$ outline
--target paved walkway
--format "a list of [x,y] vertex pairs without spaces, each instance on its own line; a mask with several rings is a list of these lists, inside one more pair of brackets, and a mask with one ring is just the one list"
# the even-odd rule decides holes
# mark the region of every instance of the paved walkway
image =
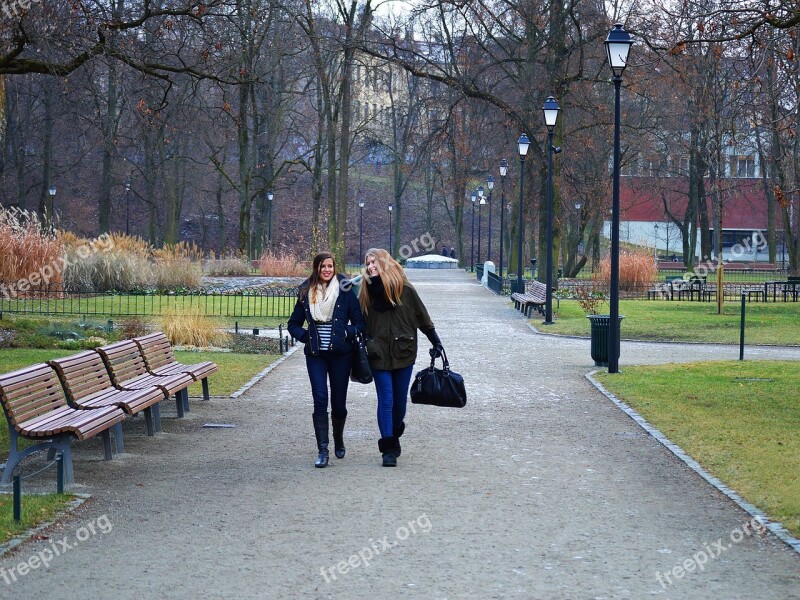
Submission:
[[[410,271],[410,275],[431,312],[454,368],[467,376],[469,403],[463,410],[410,406],[402,457],[396,470],[379,466],[374,388],[351,383],[346,457],[324,470],[315,470],[310,395],[302,353],[295,353],[241,398],[195,402],[186,420],[165,419],[163,432],[152,440],[136,433],[137,422],[127,424],[126,455],[104,464],[98,446],[77,448],[75,476],[93,499],[45,539],[26,543],[0,563],[0,597],[177,598],[647,598],[800,598],[800,557],[771,535],[741,535],[748,516],[663,448],[593,388],[584,376],[592,368],[588,341],[536,335],[504,299],[496,297],[462,272]],[[623,342],[621,364],[738,357],[738,348]],[[799,349],[748,349],[748,357],[800,359]],[[36,555],[52,560],[20,576],[19,562],[33,566]],[[202,429],[202,423],[235,423],[235,429]],[[13,566],[17,580],[7,585],[2,578]]]

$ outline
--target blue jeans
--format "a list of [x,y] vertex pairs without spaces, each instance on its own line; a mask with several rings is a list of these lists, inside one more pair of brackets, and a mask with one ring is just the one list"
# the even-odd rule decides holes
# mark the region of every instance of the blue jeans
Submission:
[[404,368],[393,370],[373,370],[373,377],[378,398],[377,417],[379,427],[382,438],[394,436],[394,426],[399,424],[405,419],[408,392],[414,364]]
[[352,355],[348,353],[336,353],[324,351],[315,356],[306,355],[306,362],[309,379],[311,386],[314,408],[313,415],[327,415],[328,407],[328,383],[330,380],[330,394],[331,416],[340,419],[345,419],[347,415],[346,399],[352,360]]

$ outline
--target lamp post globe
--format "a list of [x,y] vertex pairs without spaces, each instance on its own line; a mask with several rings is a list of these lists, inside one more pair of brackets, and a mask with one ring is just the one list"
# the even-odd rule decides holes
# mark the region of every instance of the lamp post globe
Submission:
[[619,248],[620,192],[619,188],[620,172],[620,91],[623,72],[627,65],[629,51],[633,41],[621,24],[615,24],[604,43],[606,47],[608,61],[613,73],[613,81],[615,88],[615,101],[612,198],[610,274],[609,322],[608,373],[619,373],[619,355],[618,351],[620,335],[619,322]]

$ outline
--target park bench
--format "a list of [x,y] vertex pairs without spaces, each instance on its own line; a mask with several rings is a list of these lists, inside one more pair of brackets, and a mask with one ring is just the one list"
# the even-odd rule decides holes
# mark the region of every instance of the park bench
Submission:
[[183,417],[185,410],[188,406],[188,393],[187,388],[194,382],[190,374],[182,373],[166,376],[154,375],[147,370],[145,361],[139,348],[133,340],[125,340],[105,346],[98,347],[97,352],[102,356],[115,387],[124,390],[140,390],[155,386],[161,388],[168,397],[174,393],[178,417]]
[[[48,361],[58,374],[64,388],[69,404],[75,408],[91,410],[96,408],[108,406],[117,406],[131,416],[143,412],[148,436],[154,435],[154,431],[160,431],[158,403],[167,397],[163,389],[155,386],[137,390],[120,390],[113,385],[106,366],[100,354],[94,351],[87,351],[74,355]],[[124,452],[121,432],[115,432],[115,440],[118,452]]]
[[546,292],[547,288],[545,284],[537,281],[531,281],[529,287],[528,293],[515,293],[511,295],[512,299],[515,303],[515,308],[521,311],[526,317],[530,317],[533,310],[537,310],[540,314],[544,314],[544,307],[546,303]]
[[218,367],[214,362],[208,361],[186,365],[179,362],[175,359],[171,343],[163,332],[156,332],[143,336],[133,338],[144,358],[148,372],[157,375],[171,375],[183,373],[188,373],[196,381],[201,381],[204,400],[209,400],[208,376],[216,372]]
[[[698,301],[703,300],[703,292],[706,285],[706,276],[694,275],[677,285],[678,295],[678,300],[682,300],[686,296],[690,301],[694,299],[696,295]],[[673,288],[676,284],[673,280]]]
[[783,283],[782,293],[784,302],[787,301],[788,296],[791,296],[794,302],[798,301],[798,297],[800,296],[800,276],[790,276],[787,277],[787,281]]
[[[115,406],[107,406],[89,410],[77,409],[69,406],[62,384],[56,372],[50,365],[42,363],[0,375],[0,399],[8,423],[10,448],[0,481],[8,484],[14,470],[21,460],[34,452],[46,450],[51,458],[59,451],[63,460],[65,483],[73,483],[73,468],[70,444],[72,439],[84,440],[99,434],[103,437],[105,460],[111,460],[111,451],[110,430],[119,424],[126,416],[123,410]],[[19,436],[38,442],[20,451],[18,446]]]
[[680,291],[684,281],[683,276],[665,276],[665,283],[656,283],[653,288],[649,289],[647,292],[648,299],[654,299],[673,300],[676,291]]

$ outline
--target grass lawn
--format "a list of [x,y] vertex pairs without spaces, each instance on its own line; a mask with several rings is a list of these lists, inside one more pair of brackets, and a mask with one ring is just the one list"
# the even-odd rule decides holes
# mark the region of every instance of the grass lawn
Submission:
[[[716,315],[716,303],[630,300],[620,302],[619,314],[625,316],[621,324],[621,338],[625,339],[727,343],[738,344],[740,328],[740,303],[725,303],[723,315]],[[746,310],[745,344],[796,345],[800,343],[800,303],[780,303],[747,303]],[[557,306],[554,298],[553,307],[555,324],[545,327],[541,326],[543,318],[536,313],[530,321],[541,330],[549,333],[584,336],[589,337],[591,324],[576,300],[560,300]],[[608,307],[606,303],[600,310],[600,314],[608,314]]]
[[714,475],[796,535],[800,535],[800,370],[795,362],[753,361],[728,361],[675,365],[625,367],[624,371],[615,375],[599,372],[595,376],[604,386],[637,411]]
[[24,483],[21,503],[21,520],[18,522],[13,520],[13,498],[11,494],[0,494],[0,543],[7,541],[11,538],[43,522],[51,521],[55,514],[63,510],[70,501],[74,500],[70,494],[24,495]]

